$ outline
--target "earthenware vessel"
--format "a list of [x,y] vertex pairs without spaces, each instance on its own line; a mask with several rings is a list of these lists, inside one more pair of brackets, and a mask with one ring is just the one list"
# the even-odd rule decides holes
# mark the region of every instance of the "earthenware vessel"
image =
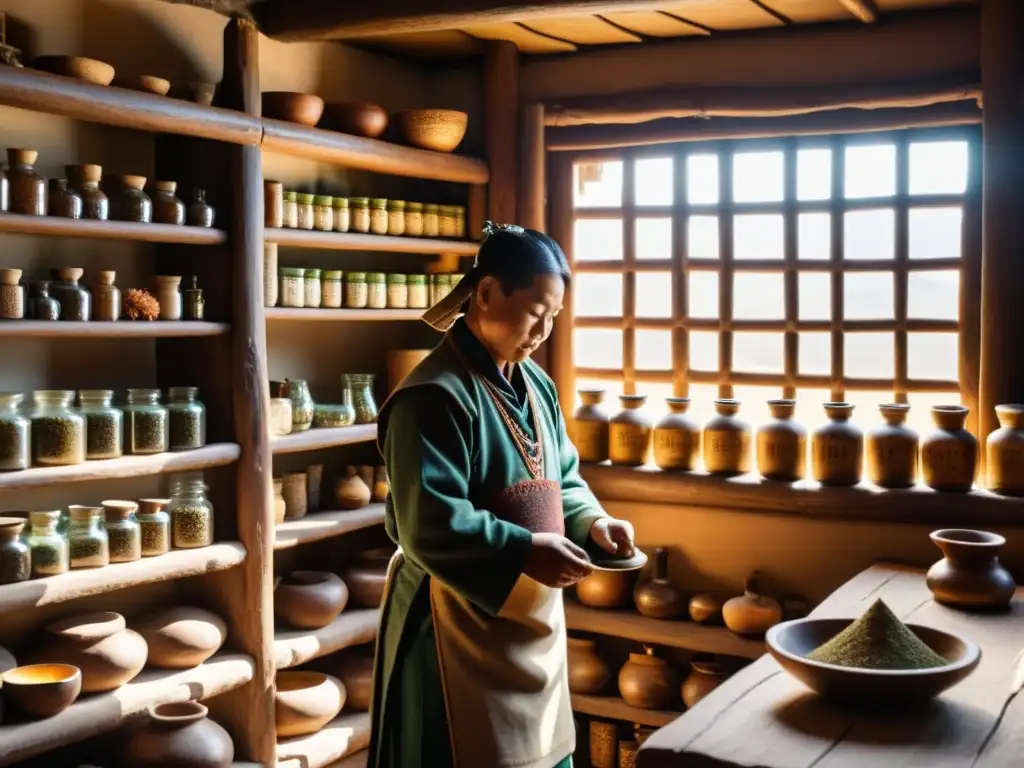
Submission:
[[155,667],[170,669],[189,669],[197,666],[208,659],[222,647],[227,637],[227,625],[221,617],[205,609],[193,606],[177,606],[156,612],[135,623],[134,627],[145,640],[148,646],[148,664]]
[[113,612],[100,612],[69,617],[48,624],[44,627],[41,641],[32,656],[41,662],[70,664],[79,668],[82,674],[82,693],[97,693],[113,690],[133,679],[144,668],[148,653],[147,643],[141,635],[127,628],[124,616]]
[[346,692],[343,684],[337,678],[318,672],[295,670],[279,670],[276,675],[275,709],[276,733],[278,739],[307,735],[319,731],[341,711],[346,699]]
[[338,480],[335,489],[335,497],[340,509],[358,509],[366,506],[370,503],[372,492],[370,488],[359,475],[355,467],[348,467],[344,477]]
[[578,393],[582,403],[575,411],[569,427],[571,441],[576,448],[581,462],[600,462],[609,459],[609,416],[602,406],[605,393],[604,389],[580,389]]
[[814,431],[811,436],[812,475],[815,480],[826,486],[852,486],[860,481],[863,461],[863,435],[860,429],[849,421],[853,414],[854,408],[852,404],[840,402],[826,402],[824,408],[829,421]]
[[781,621],[782,613],[780,604],[772,598],[759,594],[759,576],[755,573],[746,582],[744,594],[731,599],[724,604],[722,612],[726,627],[738,635],[751,636],[761,636],[771,627]]
[[695,706],[698,702],[716,688],[729,677],[728,673],[720,663],[713,661],[692,661],[691,670],[681,687],[681,698],[688,708]]
[[398,113],[394,118],[408,142],[416,147],[441,152],[451,152],[458,147],[465,135],[468,125],[468,113],[446,109],[414,109]]
[[72,664],[44,663],[13,668],[0,675],[0,686],[5,704],[14,712],[30,718],[39,719],[51,717],[63,711],[77,699],[81,691],[82,679],[80,670]]
[[865,440],[867,476],[869,480],[880,487],[894,489],[911,487],[916,483],[919,451],[919,435],[904,424],[911,406],[904,403],[889,403],[878,406],[885,423],[868,431]]
[[286,472],[282,480],[282,494],[286,507],[286,519],[298,519],[303,517],[307,514],[308,494],[306,474],[302,472]]
[[589,575],[578,581],[575,588],[578,600],[585,605],[596,608],[617,608],[626,604],[631,598],[636,577],[636,572],[626,571],[595,570]]
[[705,470],[712,475],[731,476],[748,473],[751,467],[750,434],[749,426],[737,416],[741,403],[736,399],[719,398],[715,400],[716,414],[705,426],[703,433],[703,457]]
[[389,120],[389,115],[383,107],[371,103],[349,102],[331,102],[326,105],[326,110],[334,126],[341,132],[368,138],[377,138],[386,130]]
[[650,454],[652,435],[652,421],[641,409],[646,401],[646,395],[623,395],[619,397],[623,409],[611,419],[609,426],[609,457],[612,464],[626,466],[640,466],[646,463]]
[[943,553],[944,558],[931,566],[927,573],[926,582],[936,601],[950,606],[984,608],[1002,607],[1008,604],[1013,597],[1016,587],[1013,577],[999,562],[998,554],[1007,541],[1003,536],[985,531],[961,529],[943,529],[931,533],[930,537]]
[[684,595],[672,583],[668,577],[668,550],[658,547],[655,552],[653,578],[638,583],[634,591],[634,601],[638,612],[645,617],[660,619],[670,619],[678,617],[686,611],[687,605]]
[[664,470],[690,471],[695,469],[700,454],[701,440],[700,428],[696,421],[686,415],[690,402],[690,398],[678,397],[670,397],[665,399],[669,411],[655,426],[653,432],[653,453],[655,465]]
[[722,602],[711,595],[705,593],[696,595],[692,597],[689,603],[689,614],[691,619],[695,622],[701,624],[718,624],[722,623]]
[[361,711],[369,711],[372,697],[375,666],[372,653],[365,653],[352,649],[341,654],[334,670],[346,688],[346,708]]
[[629,705],[644,709],[670,709],[677,699],[680,688],[679,674],[665,660],[655,656],[653,648],[645,646],[645,653],[631,653],[628,660],[619,671],[618,685],[621,696]]
[[385,503],[390,490],[389,482],[386,469],[383,465],[375,468],[374,473],[374,481],[371,500],[375,503]]
[[274,592],[274,611],[277,619],[293,628],[313,630],[327,626],[344,610],[349,598],[348,588],[339,576],[326,571],[296,570],[277,581]]
[[234,747],[231,737],[223,727],[208,718],[208,707],[194,701],[161,704],[149,707],[147,722],[130,737],[121,754],[121,765],[133,768],[163,768],[168,765],[177,768],[227,768],[233,764]]
[[924,483],[935,490],[950,492],[966,492],[972,489],[977,469],[978,451],[978,440],[964,427],[969,411],[967,407],[956,405],[934,406],[931,410],[936,429],[921,441],[921,470]]
[[793,419],[796,401],[791,399],[767,400],[772,417],[771,421],[757,429],[755,440],[757,468],[763,478],[780,482],[793,482],[803,478],[806,470],[806,429]]
[[374,549],[363,553],[356,564],[347,569],[342,575],[354,601],[360,606],[368,608],[379,608],[383,600],[386,574],[393,552],[386,549]]
[[595,640],[568,637],[568,678],[570,691],[576,694],[593,695],[599,693],[606,685],[611,678],[613,672],[598,654]]
[[995,406],[995,411],[1001,427],[993,432],[986,439],[986,466],[989,489],[999,494],[1011,496],[1024,496],[1024,404],[1004,404]]

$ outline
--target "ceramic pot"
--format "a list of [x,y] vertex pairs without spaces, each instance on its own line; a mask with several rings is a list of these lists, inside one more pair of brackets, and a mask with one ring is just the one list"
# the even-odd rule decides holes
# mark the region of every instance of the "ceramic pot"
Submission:
[[278,620],[294,628],[312,630],[324,627],[331,623],[344,609],[348,601],[349,594],[346,585],[337,575],[326,571],[296,570],[277,582],[274,592],[274,612]]
[[37,664],[19,667],[6,671],[0,678],[4,700],[16,712],[33,719],[39,719],[51,717],[63,711],[77,699],[81,690],[82,679],[80,670],[75,666],[64,664]]
[[157,612],[139,622],[135,627],[148,644],[148,664],[154,667],[172,669],[189,669],[203,663],[221,648],[227,637],[227,627],[223,619],[217,615],[201,608],[189,606],[180,606]]
[[880,487],[894,489],[911,487],[916,483],[919,448],[919,435],[904,424],[910,408],[909,404],[899,403],[880,404],[879,408],[885,423],[868,431],[865,440],[867,475],[869,480]]
[[756,572],[747,581],[743,595],[731,599],[725,603],[722,610],[723,618],[726,627],[736,634],[753,637],[761,636],[770,628],[782,620],[782,606],[772,598],[759,594],[758,578]]
[[653,452],[655,465],[664,470],[692,471],[696,466],[700,453],[701,441],[700,426],[686,414],[691,402],[689,398],[671,397],[665,399],[669,412],[656,425],[653,432]]
[[610,668],[597,653],[595,641],[587,639],[569,637],[567,658],[569,690],[574,694],[593,695],[599,693],[611,679],[612,673]]
[[611,419],[609,426],[609,457],[613,465],[632,466],[640,466],[646,464],[650,454],[652,435],[652,424],[650,419],[640,410],[646,401],[646,395],[621,395],[619,399],[623,409]]
[[591,768],[617,768],[617,752],[618,738],[616,726],[612,723],[592,720],[590,724],[590,740],[589,747]]
[[681,689],[682,700],[688,708],[691,708],[728,678],[728,674],[720,663],[712,661],[693,661],[691,665],[691,671],[683,683]]
[[168,765],[177,768],[227,768],[233,763],[234,749],[231,737],[223,727],[207,718],[208,708],[199,702],[190,701],[157,705],[148,708],[148,721],[130,737],[121,754],[120,764],[126,768],[163,768]]
[[981,608],[1001,607],[1007,605],[1013,597],[1016,586],[1013,577],[999,562],[998,555],[1006,540],[1000,535],[983,531],[959,529],[943,529],[931,533],[930,537],[943,553],[944,558],[931,566],[926,576],[926,583],[937,602],[956,607]]
[[705,425],[703,433],[703,457],[705,470],[712,475],[729,476],[744,474],[750,471],[751,464],[750,449],[750,430],[748,424],[737,417],[741,402],[733,399],[719,398],[715,400],[717,414]]
[[286,502],[283,496],[283,479],[279,478],[272,479],[274,511],[275,523],[278,524],[282,523],[286,517]]
[[95,693],[111,691],[132,680],[144,668],[148,653],[147,643],[141,635],[127,628],[124,617],[114,612],[100,612],[70,617],[48,624],[44,627],[42,640],[33,656],[41,662],[72,664],[82,671],[82,693]]
[[921,469],[923,482],[934,490],[952,492],[966,492],[971,490],[977,470],[978,443],[975,437],[963,427],[970,410],[963,406],[934,406],[931,410],[936,429],[924,438],[921,444]]
[[722,621],[722,603],[711,595],[707,594],[699,594],[691,598],[689,605],[689,614],[691,619],[695,622],[701,624],[720,624]]
[[374,481],[371,500],[376,503],[383,503],[386,501],[390,488],[387,474],[385,466],[375,467],[374,474]]
[[671,582],[668,577],[668,551],[659,547],[655,552],[653,578],[636,586],[633,596],[637,611],[644,616],[657,619],[670,619],[678,617],[686,611],[687,605],[684,596]]
[[575,588],[578,600],[585,605],[596,608],[617,608],[626,604],[631,598],[635,579],[636,571],[593,571],[591,574],[578,581]]
[[855,408],[852,404],[839,402],[826,402],[823,407],[830,421],[814,431],[811,436],[812,477],[825,486],[854,486],[860,481],[863,461],[863,435],[860,429],[849,422]]
[[370,488],[358,474],[354,467],[347,467],[345,476],[339,480],[335,488],[335,497],[340,509],[358,509],[369,505],[372,494]]
[[1024,404],[1004,404],[995,406],[995,411],[1001,427],[993,432],[986,439],[986,466],[989,489],[997,493],[1010,496],[1024,496]]
[[578,392],[582,403],[575,411],[569,427],[570,438],[577,450],[581,462],[601,462],[609,459],[609,417],[602,405],[605,394],[604,389],[580,389]]
[[342,654],[336,666],[337,677],[341,680],[346,690],[346,708],[362,711],[369,711],[371,706],[375,667],[373,654],[357,652],[353,650]]
[[371,608],[379,608],[383,600],[387,570],[393,552],[385,549],[376,549],[365,552],[361,555],[356,565],[352,566],[343,574],[343,578],[348,587],[355,602],[362,607]]
[[291,670],[280,670],[276,675],[275,710],[276,734],[279,739],[307,735],[319,731],[340,712],[345,702],[346,694],[344,686],[337,678],[318,672]]
[[618,682],[620,694],[627,704],[643,709],[670,709],[677,699],[680,688],[679,674],[665,660],[655,656],[652,648],[646,646],[645,653],[631,653],[628,660],[619,671]]
[[794,482],[803,478],[806,470],[806,431],[803,426],[793,420],[796,401],[791,399],[777,399],[767,401],[773,420],[758,429],[756,433],[755,444],[757,468],[762,477],[770,480],[782,482]]

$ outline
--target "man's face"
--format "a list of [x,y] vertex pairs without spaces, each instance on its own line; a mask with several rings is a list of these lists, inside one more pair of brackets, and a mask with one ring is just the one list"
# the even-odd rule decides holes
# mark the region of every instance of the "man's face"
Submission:
[[561,309],[565,290],[563,278],[556,274],[538,275],[529,287],[515,291],[510,295],[506,295],[497,280],[491,276],[483,278],[475,291],[473,300],[477,306],[480,331],[490,352],[501,360],[509,362],[520,362],[529,357],[550,334],[554,318]]

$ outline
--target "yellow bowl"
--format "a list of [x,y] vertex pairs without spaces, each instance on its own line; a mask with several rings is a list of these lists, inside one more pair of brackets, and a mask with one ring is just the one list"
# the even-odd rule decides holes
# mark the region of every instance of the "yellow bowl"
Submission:
[[79,668],[69,664],[37,664],[17,667],[8,671],[2,675],[4,701],[14,709],[30,717],[37,718],[46,718],[56,715],[72,704],[81,693],[82,677]]

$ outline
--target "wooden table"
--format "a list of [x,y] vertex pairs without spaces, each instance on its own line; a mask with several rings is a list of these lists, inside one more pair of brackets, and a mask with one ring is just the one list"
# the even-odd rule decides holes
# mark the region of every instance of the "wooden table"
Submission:
[[969,614],[940,606],[931,599],[922,570],[879,564],[868,569],[837,590],[811,614],[816,617],[858,617],[879,597],[903,620],[944,629],[972,638],[982,647],[982,662],[972,675],[934,701],[923,711],[874,717],[831,707],[786,673],[768,654],[732,677],[691,710],[650,737],[639,751],[638,768],[730,767],[759,768],[1024,768],[1024,697],[1016,695],[1024,684],[1024,589],[1018,589],[1010,612],[996,615]]

